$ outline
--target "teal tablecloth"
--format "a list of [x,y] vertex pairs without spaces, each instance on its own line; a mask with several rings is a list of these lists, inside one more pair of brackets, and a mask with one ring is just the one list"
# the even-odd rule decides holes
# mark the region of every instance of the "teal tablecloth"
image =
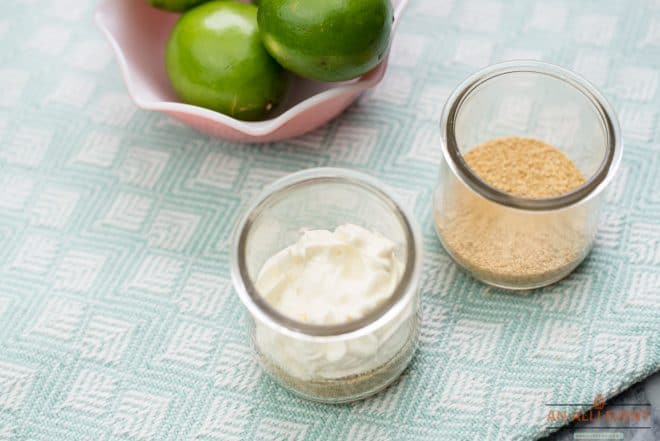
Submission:
[[[413,0],[396,37],[391,66],[384,83],[336,121],[304,138],[271,145],[240,145],[207,138],[160,115],[138,111],[129,100],[110,51],[91,21],[95,2],[76,0],[12,0],[3,3],[0,18],[0,440],[86,440],[365,439],[488,440],[531,439],[545,433],[547,403],[589,403],[598,392],[609,396],[660,368],[660,53],[660,1],[481,1]],[[228,238],[242,204],[264,185],[287,173],[313,166],[341,166],[370,172],[397,189],[422,224],[426,251],[422,289],[424,317],[421,348],[413,364],[397,384],[375,398],[353,405],[323,406],[296,399],[264,376],[249,353],[241,323],[242,310],[228,277]],[[437,119],[446,94],[467,74],[488,63],[513,58],[539,58],[577,70],[601,87],[620,113],[627,147],[622,169],[610,193],[594,253],[575,274],[554,287],[526,295],[510,295],[488,289],[459,271],[442,251],[433,229],[429,208],[439,159]]]

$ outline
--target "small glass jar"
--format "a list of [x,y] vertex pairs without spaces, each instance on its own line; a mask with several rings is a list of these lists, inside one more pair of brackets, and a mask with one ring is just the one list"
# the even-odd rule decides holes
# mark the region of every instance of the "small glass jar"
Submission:
[[[587,256],[594,242],[604,190],[609,185],[619,166],[623,148],[617,118],[607,101],[592,85],[574,73],[550,64],[530,61],[517,61],[494,65],[476,73],[458,86],[446,103],[441,120],[442,159],[439,172],[439,181],[434,195],[433,210],[437,232],[444,247],[453,260],[478,279],[493,286],[509,289],[530,289],[552,284],[571,273]],[[534,138],[556,147],[572,160],[585,177],[586,182],[582,186],[557,197],[537,199],[512,195],[491,186],[470,169],[462,155],[488,140],[504,137]]]
[[[421,270],[422,242],[417,227],[406,212],[377,180],[360,173],[342,169],[320,168],[294,173],[272,184],[252,203],[237,228],[232,249],[231,270],[234,285],[247,311],[249,337],[260,362],[267,373],[281,385],[304,398],[327,403],[349,402],[367,397],[386,387],[400,375],[412,359],[416,346],[419,327],[419,307],[418,284]],[[303,230],[314,229],[332,230],[348,222],[381,234],[396,244],[395,255],[404,265],[402,276],[388,301],[358,320],[338,325],[314,325],[293,320],[275,310],[256,291],[255,282],[262,267],[269,257],[297,242]]]

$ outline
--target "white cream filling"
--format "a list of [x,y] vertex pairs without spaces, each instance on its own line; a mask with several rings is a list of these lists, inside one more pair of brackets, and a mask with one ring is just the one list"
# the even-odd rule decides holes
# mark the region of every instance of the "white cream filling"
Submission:
[[[395,243],[383,236],[352,224],[347,224],[336,228],[334,232],[323,230],[306,231],[299,241],[269,258],[258,275],[256,288],[269,304],[285,316],[304,323],[320,325],[337,325],[360,319],[384,303],[393,293],[403,273],[404,263],[397,257]],[[324,378],[339,378],[371,370],[389,361],[407,341],[411,329],[404,322],[413,309],[411,304],[401,315],[372,333],[348,340],[331,343],[296,339],[279,333],[257,322],[256,339],[259,349],[280,367],[292,375],[301,379]]]

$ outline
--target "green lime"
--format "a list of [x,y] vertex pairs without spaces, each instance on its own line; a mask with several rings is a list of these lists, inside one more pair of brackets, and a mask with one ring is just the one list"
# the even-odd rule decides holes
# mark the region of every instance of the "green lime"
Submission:
[[392,6],[388,0],[260,0],[258,18],[262,41],[271,55],[284,67],[303,77],[324,81],[340,81],[355,78],[367,72],[377,65],[384,57],[388,48],[393,18]]
[[184,11],[208,1],[209,0],[147,0],[148,3],[157,8],[163,9],[165,10],[179,12]]
[[173,88],[184,102],[208,108],[242,120],[256,120],[264,118],[282,99],[287,87],[287,74],[267,52],[260,40],[257,22],[257,6],[225,0],[206,3],[183,14],[172,31],[166,50],[166,67]]

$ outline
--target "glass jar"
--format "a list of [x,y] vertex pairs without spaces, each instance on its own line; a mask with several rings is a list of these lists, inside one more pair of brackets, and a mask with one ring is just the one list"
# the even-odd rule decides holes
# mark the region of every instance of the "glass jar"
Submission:
[[[399,376],[412,359],[418,338],[419,314],[418,284],[421,270],[422,242],[417,227],[406,212],[377,180],[360,173],[342,169],[320,168],[294,173],[272,184],[252,203],[237,228],[232,249],[231,268],[233,283],[246,309],[250,341],[264,370],[280,384],[302,397],[320,402],[335,403],[354,401],[371,395],[386,387]],[[360,319],[337,325],[314,325],[293,320],[275,310],[256,291],[255,282],[261,268],[271,256],[297,242],[303,230],[312,229],[332,230],[348,222],[381,234],[396,244],[395,255],[405,266],[397,287],[387,301]]]
[[[592,85],[574,73],[550,64],[528,61],[517,61],[494,65],[476,73],[461,84],[448,99],[441,118],[441,146],[443,154],[439,172],[439,180],[433,199],[433,211],[437,232],[444,247],[453,260],[478,279],[493,286],[509,289],[530,289],[552,284],[571,273],[587,256],[594,242],[604,190],[612,180],[621,160],[623,147],[617,118],[607,101]],[[586,183],[568,193],[555,197],[537,199],[512,195],[489,185],[470,169],[463,156],[469,150],[489,140],[503,137],[519,137],[534,138],[558,148],[572,160],[585,177]]]

